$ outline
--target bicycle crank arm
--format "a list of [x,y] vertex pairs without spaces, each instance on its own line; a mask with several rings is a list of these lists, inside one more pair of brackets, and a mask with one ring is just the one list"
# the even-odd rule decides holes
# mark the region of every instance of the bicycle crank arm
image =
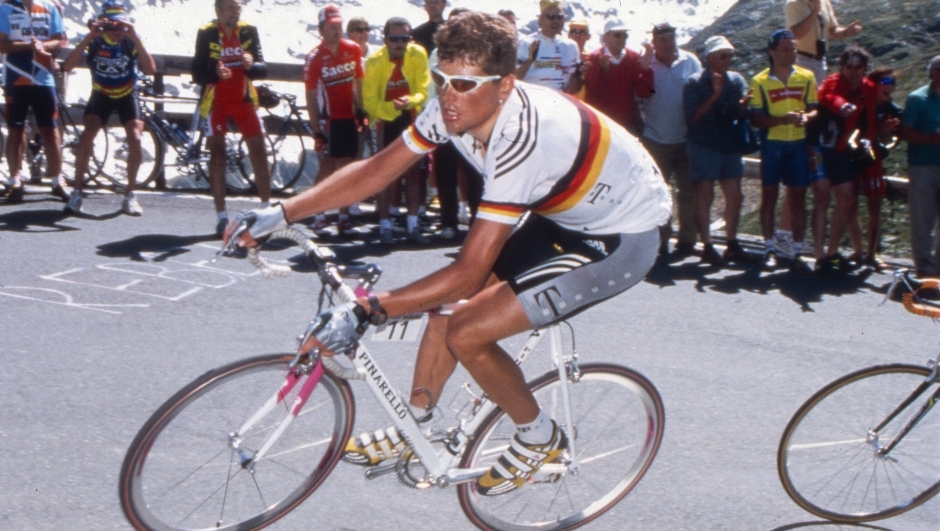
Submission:
[[373,466],[365,469],[364,476],[368,479],[374,479],[386,475],[395,471],[397,463],[397,460],[392,460],[390,463]]

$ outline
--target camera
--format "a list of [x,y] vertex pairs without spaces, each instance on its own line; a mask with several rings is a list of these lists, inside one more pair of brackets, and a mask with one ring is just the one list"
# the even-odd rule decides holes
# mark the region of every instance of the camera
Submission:
[[116,31],[122,29],[122,24],[120,21],[104,18],[100,19],[90,19],[87,23],[88,29],[94,29],[94,26],[97,24],[101,31]]

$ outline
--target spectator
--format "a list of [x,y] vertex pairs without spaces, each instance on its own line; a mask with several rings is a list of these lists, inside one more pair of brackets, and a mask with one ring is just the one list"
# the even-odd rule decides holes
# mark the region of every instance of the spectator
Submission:
[[204,26],[198,31],[191,69],[194,82],[202,88],[200,107],[208,109],[209,131],[206,143],[210,153],[209,170],[210,189],[217,215],[216,234],[221,237],[229,221],[225,206],[225,136],[232,120],[246,143],[260,198],[263,205],[270,201],[270,172],[265,151],[265,139],[257,110],[257,93],[251,81],[266,78],[267,72],[256,27],[240,21],[241,3],[237,0],[215,0],[216,20]]
[[[753,126],[766,130],[761,145],[761,172],[762,176],[761,225],[766,247],[765,266],[771,268],[782,263],[774,252],[774,218],[780,183],[787,185],[786,191],[792,218],[793,232],[793,256],[789,264],[792,271],[809,274],[811,269],[802,257],[806,221],[805,202],[806,189],[810,182],[810,167],[806,139],[806,126],[817,114],[817,95],[815,79],[810,71],[794,65],[796,56],[793,35],[789,30],[778,30],[771,35],[768,45],[770,67],[755,76],[751,83],[752,98],[749,105],[750,119]],[[824,242],[820,236],[819,247]]]
[[[397,140],[413,121],[426,103],[430,76],[427,54],[421,46],[411,42],[411,26],[405,18],[393,17],[386,22],[383,33],[386,44],[367,59],[363,84],[363,105],[370,118],[370,123],[382,124],[382,145],[386,146]],[[429,243],[418,227],[418,208],[423,199],[420,195],[421,182],[415,166],[405,173],[406,188],[405,192],[408,214],[406,219],[408,240],[418,243]],[[389,212],[389,197],[387,190],[377,195],[377,208],[380,224],[380,242],[390,245],[394,240]]]
[[[621,21],[612,20],[605,23],[604,47],[591,53],[584,66],[583,83],[585,90],[585,102],[602,112],[636,136],[642,132],[642,119],[638,110],[635,98],[649,98],[653,89],[653,72],[649,69],[653,51],[647,47],[642,55],[626,48],[627,28]],[[571,92],[576,93],[581,89],[582,78],[580,69],[571,79],[570,86]]]
[[[827,251],[822,259],[817,258],[816,270],[823,273],[838,270],[848,270],[852,266],[839,252],[839,244],[852,217],[857,217],[858,205],[858,196],[855,184],[856,171],[854,160],[860,152],[872,153],[871,164],[875,163],[872,147],[877,135],[877,125],[875,107],[877,97],[875,85],[864,76],[871,56],[868,52],[858,46],[849,46],[839,57],[840,71],[828,77],[819,88],[820,115],[818,119],[824,170],[835,201]],[[822,247],[824,232],[814,227],[814,239],[818,239],[817,246]],[[858,149],[851,145],[857,137]],[[856,250],[860,253],[860,242],[856,242]]]
[[[692,184],[689,178],[689,163],[686,151],[686,125],[683,111],[682,92],[687,79],[702,70],[699,60],[693,55],[677,47],[674,27],[667,23],[654,26],[652,46],[654,53],[649,66],[653,72],[654,93],[642,103],[644,124],[641,141],[655,161],[667,183],[672,175],[677,193],[677,204],[679,227],[676,249],[676,258],[691,255],[697,240],[695,198]],[[672,233],[672,222],[661,227],[661,239],[660,256],[664,257],[669,254],[668,243]]]
[[503,9],[498,11],[498,15],[509,21],[512,27],[516,29],[517,23],[517,19],[516,15],[512,10],[508,9]]
[[365,58],[369,56],[369,38],[371,29],[367,20],[361,17],[354,17],[347,22],[346,29],[347,38],[355,42],[360,46],[362,57]]
[[126,133],[127,148],[126,171],[127,184],[121,209],[128,215],[142,215],[142,210],[134,193],[135,184],[142,157],[141,141],[144,125],[139,116],[136,88],[137,81],[136,68],[146,75],[153,75],[156,71],[155,62],[145,48],[128,17],[123,0],[113,0],[103,4],[98,20],[89,25],[90,31],[78,44],[64,60],[63,70],[69,72],[84,60],[91,71],[92,91],[85,109],[82,132],[76,158],[74,182],[75,187],[70,196],[66,209],[77,214],[82,211],[82,195],[83,183],[95,137],[112,113],[117,113]]
[[859,263],[872,267],[877,271],[883,271],[887,266],[878,255],[880,250],[881,206],[887,191],[887,183],[883,162],[889,152],[896,144],[902,109],[891,100],[896,86],[897,72],[887,67],[873,69],[867,77],[876,86],[877,96],[875,110],[877,125],[877,140],[874,147],[875,163],[856,175],[856,185],[867,200],[868,225],[864,235],[868,246],[863,246],[862,232],[857,214],[849,217],[850,234],[855,233],[852,240],[857,252],[861,252]]
[[[310,123],[319,151],[325,151],[325,156],[320,159],[320,170],[317,176],[317,182],[324,180],[337,170],[354,160],[357,155],[359,144],[358,128],[356,117],[362,107],[361,99],[363,71],[362,49],[356,42],[342,38],[342,19],[338,6],[330,3],[319,11],[319,32],[323,41],[307,55],[304,67],[304,78],[306,102]],[[344,207],[340,212],[337,223],[338,235],[346,235],[354,228],[349,216],[349,209]],[[316,216],[311,227],[315,233],[323,232],[329,226],[323,213]],[[320,106],[318,99],[322,95],[329,124],[328,135],[321,130]]]
[[588,21],[582,17],[569,21],[568,38],[577,44],[580,54],[580,60],[583,61],[587,59],[589,53],[586,49],[586,43],[590,40],[591,36]]
[[575,42],[561,35],[566,17],[562,9],[565,3],[557,0],[540,0],[539,33],[520,39],[517,50],[517,68],[514,77],[524,81],[549,87],[561,91],[566,89],[569,79],[580,59],[580,52]]
[[61,173],[61,141],[56,122],[58,104],[53,73],[55,69],[54,55],[65,46],[66,39],[62,13],[57,5],[50,0],[14,0],[0,3],[0,52],[3,56],[3,88],[6,98],[6,120],[8,131],[6,154],[11,178],[8,203],[17,203],[23,200],[25,178],[21,172],[25,143],[24,129],[28,111],[32,108],[43,144],[47,163],[46,174],[52,181],[52,193],[64,201],[69,199]]
[[930,60],[927,67],[928,84],[909,93],[901,119],[900,131],[902,139],[908,141],[908,157],[910,186],[909,197],[911,224],[911,246],[917,277],[940,277],[940,239],[933,235],[940,210],[940,124],[940,54]]
[[827,40],[832,38],[838,40],[854,36],[863,31],[859,20],[846,27],[840,26],[837,20],[830,0],[786,0],[785,7],[786,26],[794,35],[796,42],[796,64],[813,72],[815,79],[820,83],[826,78],[827,68],[826,62]]
[[412,30],[412,37],[415,43],[421,45],[429,56],[435,49],[434,35],[440,25],[444,23],[443,13],[446,6],[446,0],[424,0],[424,8],[429,18],[428,21],[418,26]]
[[[713,36],[705,41],[706,69],[689,78],[683,90],[684,115],[688,126],[686,145],[690,168],[690,178],[694,186],[698,229],[704,247],[702,262],[717,266],[726,260],[745,263],[752,260],[736,239],[742,201],[741,182],[743,175],[743,160],[735,141],[735,122],[744,116],[749,99],[747,83],[740,74],[729,70],[735,48],[724,36]],[[714,183],[719,181],[725,201],[724,217],[727,237],[727,247],[723,256],[715,250],[710,233],[710,211],[714,196]]]

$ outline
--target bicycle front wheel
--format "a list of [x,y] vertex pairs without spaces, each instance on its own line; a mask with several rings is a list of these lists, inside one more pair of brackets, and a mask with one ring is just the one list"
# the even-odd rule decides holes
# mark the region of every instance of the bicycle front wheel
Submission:
[[268,401],[279,396],[291,368],[292,355],[268,355],[240,361],[208,372],[181,390],[156,411],[143,427],[129,448],[121,470],[119,492],[122,507],[131,524],[138,530],[180,530],[184,529],[243,530],[262,528],[282,517],[308,497],[325,479],[339,460],[353,425],[353,399],[348,384],[327,373],[323,375],[303,409],[263,458],[244,468],[245,455],[252,457],[285,417],[304,383],[305,377],[284,395],[275,409],[244,433],[238,433],[241,426]]
[[[572,529],[588,523],[614,506],[635,487],[652,463],[662,440],[665,419],[662,401],[653,384],[640,374],[621,366],[605,364],[584,364],[578,381],[568,381],[574,426],[566,426],[558,372],[549,373],[532,382],[530,387],[543,411],[554,419],[576,445],[577,456],[566,452],[560,463],[548,464],[525,485],[508,493],[492,497],[480,496],[473,483],[458,485],[458,498],[463,511],[474,524],[485,530],[559,530]],[[461,463],[462,468],[488,468],[494,464],[517,430],[512,420],[499,409],[484,422],[467,448]],[[571,469],[575,456],[581,470]]]
[[[271,177],[271,193],[280,193],[294,185],[304,170],[306,154],[301,127],[295,122],[282,121],[278,133],[271,135],[266,135],[266,147]],[[257,185],[252,168],[246,164],[245,171],[252,170],[248,177],[256,187]],[[238,146],[240,151],[248,153],[243,139]]]
[[777,460],[778,474],[787,493],[802,508],[820,517],[843,522],[865,522],[894,516],[914,508],[940,491],[940,454],[937,449],[940,438],[940,415],[930,411],[887,455],[880,455],[878,450],[888,445],[910,421],[935,390],[931,388],[878,433],[872,433],[931,373],[923,366],[894,364],[868,368],[847,375],[827,385],[800,407],[785,429],[778,449]]
[[[60,107],[59,122],[59,128],[61,147],[62,172],[68,185],[74,186],[76,171],[76,164],[81,135],[84,130],[84,125],[74,122],[66,107]],[[92,153],[89,158],[86,177],[84,182],[93,182],[100,173],[102,166],[108,157],[109,151],[108,137],[102,130],[94,137]],[[41,159],[34,162],[37,167],[35,171],[41,171],[41,166],[45,164],[44,150]],[[71,105],[72,108],[81,109],[81,105]]]
[[[127,166],[130,153],[126,130],[122,127],[110,127],[106,129],[109,139],[110,155],[102,166],[101,173],[116,191],[124,191],[128,185]],[[164,146],[162,141],[149,125],[145,125],[140,141],[141,145],[141,159],[136,178],[135,188],[143,189],[153,180],[162,169],[164,153]]]

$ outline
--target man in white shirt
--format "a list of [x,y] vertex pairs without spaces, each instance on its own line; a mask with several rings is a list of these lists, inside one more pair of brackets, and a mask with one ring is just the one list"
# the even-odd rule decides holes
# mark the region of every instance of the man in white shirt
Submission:
[[[678,206],[679,230],[676,247],[676,257],[691,254],[697,241],[695,199],[693,188],[689,175],[689,164],[685,149],[686,127],[683,111],[682,91],[687,79],[702,70],[699,60],[693,55],[677,47],[674,28],[666,22],[652,28],[654,53],[650,66],[653,71],[654,93],[642,103],[644,126],[641,141],[654,159],[667,182],[670,175],[674,176],[677,193],[676,202]],[[668,241],[672,234],[671,223],[664,226],[661,235],[660,256],[668,255]]]
[[786,0],[785,7],[786,26],[795,36],[797,55],[796,65],[809,69],[814,73],[817,84],[822,84],[826,77],[827,67],[825,56],[828,38],[839,40],[855,36],[862,31],[861,23],[857,20],[845,27],[839,25],[830,0]]
[[540,0],[539,30],[537,34],[521,38],[517,50],[517,66],[515,78],[561,91],[566,89],[569,78],[580,60],[580,51],[577,43],[562,35],[566,16],[563,10],[564,2],[556,0]]

